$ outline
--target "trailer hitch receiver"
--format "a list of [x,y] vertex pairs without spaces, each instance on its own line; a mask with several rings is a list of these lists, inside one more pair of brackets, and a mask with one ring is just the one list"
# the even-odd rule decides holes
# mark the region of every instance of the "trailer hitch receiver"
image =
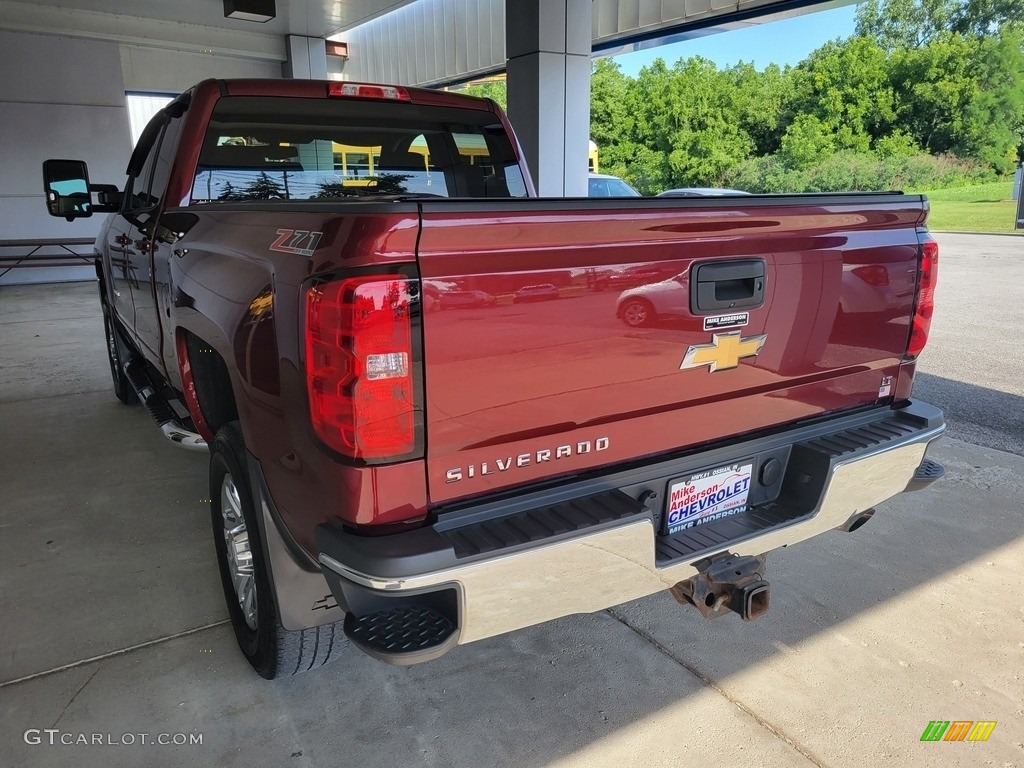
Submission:
[[679,603],[696,607],[705,618],[713,619],[732,611],[740,615],[743,620],[751,621],[766,613],[769,607],[769,583],[762,578],[766,565],[766,556],[741,556],[724,553],[702,560],[695,564],[699,571],[697,575],[672,587],[670,591]]

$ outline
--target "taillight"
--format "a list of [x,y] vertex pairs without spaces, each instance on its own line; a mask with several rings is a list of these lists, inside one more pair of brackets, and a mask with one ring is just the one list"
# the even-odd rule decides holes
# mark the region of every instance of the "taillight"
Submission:
[[937,276],[939,246],[937,242],[926,233],[921,239],[921,250],[920,265],[912,326],[905,359],[914,359],[922,352],[927,343],[934,307],[934,295]]
[[411,310],[410,281],[402,276],[372,275],[318,283],[308,288],[305,298],[305,364],[310,413],[315,433],[325,445],[341,454],[357,459],[374,460],[402,457],[414,451],[417,443],[413,370],[414,364]]
[[330,82],[328,88],[328,96],[345,97],[410,101],[410,95],[404,87],[352,83]]

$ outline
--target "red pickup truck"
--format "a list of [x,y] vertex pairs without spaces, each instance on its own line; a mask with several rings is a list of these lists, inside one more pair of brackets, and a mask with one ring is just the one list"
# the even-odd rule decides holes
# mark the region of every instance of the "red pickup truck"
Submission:
[[494,102],[441,92],[339,82],[209,80],[178,97],[151,121],[130,159],[124,188],[91,184],[82,161],[48,160],[43,170],[49,212],[66,218],[110,212],[95,247],[114,392],[123,403],[141,402],[170,440],[209,453],[213,530],[225,595],[239,646],[265,678],[291,674],[325,663],[350,643],[380,659],[402,665],[429,660],[463,644],[574,613],[596,611],[664,589],[711,618],[732,612],[751,620],[769,608],[764,553],[834,529],[855,530],[886,498],[928,485],[944,473],[924,452],[945,427],[941,411],[911,398],[916,360],[928,340],[938,249],[924,228],[927,206],[922,196],[895,193],[692,198],[538,199],[508,121]]

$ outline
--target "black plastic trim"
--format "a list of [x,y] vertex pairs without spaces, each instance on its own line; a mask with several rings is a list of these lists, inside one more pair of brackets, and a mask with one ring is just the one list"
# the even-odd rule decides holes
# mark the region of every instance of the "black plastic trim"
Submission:
[[914,477],[908,485],[905,492],[912,492],[926,489],[944,477],[946,473],[945,467],[937,462],[926,458],[918,468],[915,473]]

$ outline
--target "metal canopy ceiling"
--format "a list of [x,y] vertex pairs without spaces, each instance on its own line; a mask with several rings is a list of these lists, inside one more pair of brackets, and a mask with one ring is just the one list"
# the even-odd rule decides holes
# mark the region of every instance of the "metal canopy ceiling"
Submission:
[[284,49],[280,39],[286,35],[325,37],[344,29],[359,25],[408,4],[414,0],[276,0],[277,17],[265,24],[224,18],[222,0],[34,0],[0,0],[0,29],[98,39],[127,43],[152,44],[198,50],[204,47],[225,50],[233,55],[280,59]]
[[[285,35],[290,34],[319,37],[324,37],[341,29],[365,22],[382,14],[407,4],[411,0],[276,0],[277,17],[265,24],[228,19],[223,16],[223,4],[221,0],[65,0],[32,0],[32,4],[118,15],[127,15],[149,19],[193,24],[217,28]],[[0,23],[2,23],[2,7],[0,3]]]

